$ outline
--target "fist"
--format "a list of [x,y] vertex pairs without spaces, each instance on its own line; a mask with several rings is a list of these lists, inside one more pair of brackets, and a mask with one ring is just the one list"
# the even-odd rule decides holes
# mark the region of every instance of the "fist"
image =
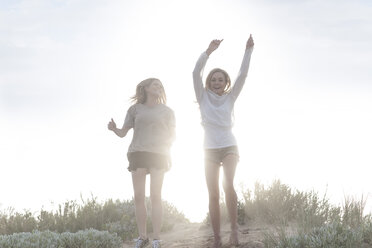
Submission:
[[116,129],[116,124],[112,118],[111,119],[111,120],[108,124],[108,129],[114,131],[112,130]]
[[254,43],[251,33],[250,36],[246,44],[246,49],[248,49],[254,47]]

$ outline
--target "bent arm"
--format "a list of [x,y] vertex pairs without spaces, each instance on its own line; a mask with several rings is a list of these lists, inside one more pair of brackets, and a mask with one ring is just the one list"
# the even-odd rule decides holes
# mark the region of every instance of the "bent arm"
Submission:
[[111,120],[108,124],[108,129],[112,131],[118,136],[122,138],[126,136],[127,133],[131,127],[131,125],[127,125],[125,124],[129,122],[124,122],[123,127],[120,129],[117,128],[115,121],[111,118]]
[[112,130],[115,134],[121,138],[125,137],[130,129],[132,128],[130,127],[123,126],[121,129],[115,128]]
[[199,102],[201,101],[204,90],[202,79],[203,73],[204,68],[208,59],[208,56],[206,52],[203,52],[200,56],[197,62],[193,71],[193,80],[194,88],[197,100]]

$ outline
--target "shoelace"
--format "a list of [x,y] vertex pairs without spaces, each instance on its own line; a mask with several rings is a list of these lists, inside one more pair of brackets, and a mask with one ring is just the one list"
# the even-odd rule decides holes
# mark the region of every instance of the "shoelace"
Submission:
[[153,240],[152,243],[152,248],[161,248],[161,240]]

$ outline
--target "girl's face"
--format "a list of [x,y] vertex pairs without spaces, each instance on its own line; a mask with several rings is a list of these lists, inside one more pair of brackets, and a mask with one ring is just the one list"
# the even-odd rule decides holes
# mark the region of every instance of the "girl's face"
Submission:
[[146,94],[149,96],[150,95],[156,98],[160,97],[162,95],[163,87],[160,81],[158,80],[154,80],[151,84],[145,87]]
[[222,72],[215,72],[212,76],[210,80],[210,90],[217,94],[218,95],[222,95],[225,91],[226,86],[227,84],[225,76]]

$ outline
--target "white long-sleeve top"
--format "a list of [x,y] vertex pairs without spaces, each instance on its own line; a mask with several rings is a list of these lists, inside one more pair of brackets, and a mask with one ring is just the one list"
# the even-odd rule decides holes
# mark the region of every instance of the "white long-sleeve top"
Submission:
[[200,56],[195,66],[193,73],[193,80],[196,97],[200,107],[202,121],[202,125],[204,128],[204,149],[212,149],[238,145],[237,142],[232,132],[233,122],[233,114],[234,104],[242,89],[246,79],[249,67],[251,55],[254,48],[246,49],[239,73],[230,91],[220,96],[210,90],[205,88],[202,81],[203,71],[209,56],[204,51]]

